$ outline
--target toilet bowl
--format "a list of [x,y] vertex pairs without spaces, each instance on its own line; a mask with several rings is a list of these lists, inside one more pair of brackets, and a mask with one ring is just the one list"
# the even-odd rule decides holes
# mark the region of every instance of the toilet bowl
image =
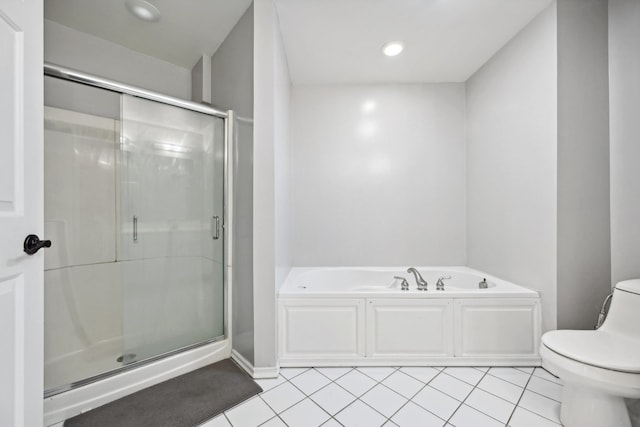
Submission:
[[608,315],[602,326],[594,331],[560,330],[547,332],[543,336],[540,351],[543,367],[564,381],[560,419],[565,427],[640,427],[637,416],[629,414],[627,407],[637,407],[633,400],[629,401],[624,399],[640,399],[640,279],[622,281],[616,285]]

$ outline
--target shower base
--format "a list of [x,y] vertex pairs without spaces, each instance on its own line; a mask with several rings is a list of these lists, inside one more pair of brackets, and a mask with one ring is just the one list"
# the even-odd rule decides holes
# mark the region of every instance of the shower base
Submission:
[[[228,338],[173,355],[128,371],[122,372],[106,378],[44,399],[44,425],[49,426],[63,421],[81,413],[105,404],[140,390],[202,367],[230,357],[231,347]],[[121,364],[116,362],[116,357],[120,354],[112,351],[109,356],[112,362],[120,368]]]

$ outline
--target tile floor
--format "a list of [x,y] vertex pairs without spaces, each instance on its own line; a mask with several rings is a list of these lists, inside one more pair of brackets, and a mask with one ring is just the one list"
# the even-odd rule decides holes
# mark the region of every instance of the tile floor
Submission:
[[513,368],[505,367],[485,368],[457,367],[436,368],[428,367],[371,367],[367,368],[283,368],[278,379],[257,380],[264,392],[205,423],[200,427],[252,427],[257,426],[274,427],[283,426],[296,427],[335,426],[356,427],[397,426],[444,427],[560,427],[559,415],[562,381],[540,368]]

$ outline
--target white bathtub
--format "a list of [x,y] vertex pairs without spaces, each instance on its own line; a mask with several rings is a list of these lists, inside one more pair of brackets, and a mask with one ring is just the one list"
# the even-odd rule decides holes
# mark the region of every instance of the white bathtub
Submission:
[[[427,291],[418,290],[413,275],[397,268],[293,268],[279,292],[279,354],[281,366],[328,366],[419,365],[532,366],[541,363],[538,352],[541,326],[539,293],[467,267],[417,267],[429,286]],[[401,290],[400,283],[394,276],[405,277],[410,285],[409,291]],[[436,290],[437,278],[451,276],[445,283],[445,290]],[[485,278],[488,288],[480,288],[479,284]]]

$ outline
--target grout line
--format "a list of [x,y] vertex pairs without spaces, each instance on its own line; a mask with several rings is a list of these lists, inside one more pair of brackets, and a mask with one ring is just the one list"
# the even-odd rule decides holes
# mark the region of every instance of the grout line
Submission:
[[[464,404],[472,393],[477,388],[488,394],[512,405],[513,408],[505,426],[508,426],[516,409],[519,408],[557,424],[556,421],[519,405],[526,390],[554,402],[559,403],[555,399],[527,388],[534,374],[536,367],[531,374],[518,370],[518,371],[528,375],[529,377],[524,387],[496,376],[489,374],[491,367],[485,371],[477,370],[483,373],[482,377],[473,385],[446,372],[446,366],[440,370],[435,367],[428,367],[438,371],[427,383],[401,370],[402,367],[387,367],[394,369],[391,373],[380,380],[376,379],[355,367],[344,367],[349,369],[343,374],[333,379],[324,374],[314,367],[305,369],[299,373],[290,378],[280,375],[284,381],[254,397],[258,397],[276,414],[264,423],[271,421],[277,417],[283,424],[287,425],[280,415],[306,399],[308,399],[330,417],[323,423],[326,423],[332,420],[343,427],[343,424],[335,417],[357,401],[374,411],[385,419],[385,423],[389,422],[395,424],[392,418],[411,402],[418,407],[430,413],[445,422],[445,426],[451,424],[451,420]],[[413,399],[439,376],[444,373],[448,378],[452,378],[472,387],[472,389],[465,397],[462,401],[434,387],[435,390],[452,398],[459,403],[457,407],[452,413],[450,417],[446,420],[417,403]],[[378,385],[380,385],[390,391],[400,396],[406,400],[395,412],[388,417],[377,410],[361,398]],[[311,396],[332,384],[335,384],[355,399],[349,403],[333,415],[332,415],[322,406],[315,401]],[[303,394],[303,398],[279,412],[276,412],[262,397],[262,395],[277,388],[287,382]],[[484,389],[478,386],[487,375],[522,389],[516,405],[511,402]],[[414,393],[408,398],[382,382],[398,371],[421,383],[422,387]],[[350,391],[338,383],[335,382],[355,370],[375,383],[372,387],[367,388],[360,396],[356,396]],[[291,380],[309,371],[314,370],[330,382],[324,385],[309,395],[296,386]],[[470,407],[488,417],[501,423],[501,421],[475,407]],[[556,385],[562,387],[563,385],[539,376],[535,374],[535,377]],[[223,415],[229,424],[231,423],[225,411]],[[244,402],[228,410],[241,406]],[[516,367],[510,367],[516,369]]]
[[[511,381],[505,379],[496,375],[491,374],[490,371],[487,371],[488,375],[490,375],[495,378],[497,378],[510,384],[515,385],[521,388],[525,388],[529,381],[529,378],[527,381],[525,385],[526,386],[521,386],[521,385]],[[534,374],[529,374],[525,372],[521,371],[517,371],[530,377]],[[499,367],[502,368],[506,368],[504,367]],[[514,369],[516,368],[511,368]]]
[[534,390],[529,389],[525,389],[525,391],[529,391],[531,393],[541,396],[558,403],[562,403],[561,402],[560,400],[557,400],[541,393],[537,392]]
[[460,409],[463,405],[464,403],[477,387],[477,386],[488,373],[490,369],[490,367],[488,370],[484,372],[484,374],[473,388],[467,395],[460,403],[456,409],[450,416],[446,421],[447,424],[450,424],[450,422],[453,417]]
[[223,415],[223,416],[227,421],[229,425],[233,427],[233,426],[225,411],[222,415]]
[[[358,368],[353,368],[356,370],[366,376],[379,383],[380,383],[395,373],[399,371],[400,368],[394,367],[388,367],[392,369],[392,372],[380,380],[378,380],[369,375],[362,371]],[[367,368],[369,367],[365,367],[363,368]]]
[[476,387],[478,383],[483,379],[486,374],[487,373],[483,373],[483,374],[478,381],[474,384],[470,383],[444,371],[442,372],[449,377],[459,381],[463,383],[473,387],[474,388]]
[[[329,413],[326,409],[313,400],[313,398],[295,385],[294,383],[287,380],[292,386],[298,390],[307,398],[329,415],[330,419],[334,419],[339,424],[342,426],[343,424],[336,419],[334,417],[356,401],[358,397],[354,395],[339,384],[322,374],[321,372],[314,368],[309,368],[314,370],[330,381],[330,382],[312,393],[312,395],[323,389],[327,387],[331,384],[335,384],[337,386],[341,388],[346,392],[355,398],[355,399],[337,412],[333,415]],[[336,380],[343,377],[354,370],[352,367],[348,372],[341,376],[335,379]],[[330,420],[328,420],[323,423],[324,424]],[[296,403],[297,405],[300,401]],[[279,412],[281,413],[285,411]]]
[[[548,381],[553,382],[560,385],[565,385],[562,383],[558,383],[552,380],[549,380],[542,376],[538,375],[535,374],[536,370],[535,369],[533,375],[539,378],[544,379]],[[537,367],[540,369],[546,372],[546,373],[559,380],[562,381],[561,379],[545,369],[544,367]]]
[[524,394],[524,392],[525,392],[533,374],[529,377],[529,379],[526,384],[511,414],[507,421],[506,425],[509,425],[510,422],[516,409],[518,408]]
[[[302,392],[304,397],[278,412],[275,408],[271,407],[271,405],[263,398],[261,393],[259,396],[268,407],[277,415],[278,415],[284,412],[299,403],[303,400],[308,397],[304,392]],[[279,385],[269,390],[269,391],[273,390],[277,388],[283,384],[279,384]],[[291,384],[295,389],[295,385]],[[266,393],[265,391],[263,394]]]
[[426,382],[423,380],[407,372],[403,371],[402,372],[402,368],[399,368],[398,370],[403,373],[423,383],[427,384],[437,376],[441,373],[441,371],[431,367],[424,367],[427,368],[431,368],[435,370],[437,372],[436,373],[430,380]]
[[[562,427],[562,424],[558,424],[558,422],[531,410],[528,409],[521,406],[517,406],[517,408],[519,408],[530,413],[535,415],[548,421],[552,423],[557,426]],[[509,422],[511,419],[510,417]]]
[[[430,381],[431,382],[444,371],[444,367],[442,370],[438,370],[438,373],[433,377],[426,383],[422,382],[425,385],[422,387],[395,412],[389,417],[389,421],[393,421],[390,419],[397,414],[401,410],[410,403],[412,403],[422,409],[430,413],[440,419],[446,422],[446,420],[424,407],[413,401],[413,398],[416,396],[429,385]],[[408,376],[409,374],[404,373]],[[458,399],[453,399],[456,400]]]

